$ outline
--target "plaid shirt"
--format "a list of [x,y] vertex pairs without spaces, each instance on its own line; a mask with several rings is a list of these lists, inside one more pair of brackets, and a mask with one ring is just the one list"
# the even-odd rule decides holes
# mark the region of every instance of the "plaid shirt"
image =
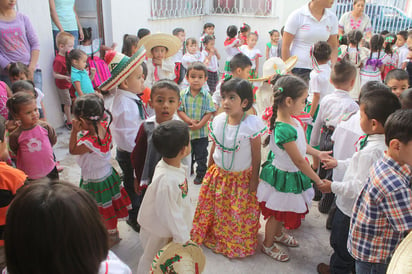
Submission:
[[[216,110],[211,96],[203,87],[197,96],[193,97],[190,91],[190,86],[186,89],[181,91],[180,96],[181,104],[178,111],[182,111],[191,119],[200,121],[205,114],[213,112]],[[191,130],[190,133],[191,140],[207,137],[208,135],[208,122],[201,129],[195,130]]]
[[354,206],[348,240],[348,249],[352,256],[359,261],[374,263],[388,263],[394,251],[408,231],[412,229],[412,192],[410,184],[411,175],[411,171],[406,165],[401,166],[386,154],[385,156],[374,164],[367,182],[363,188]]

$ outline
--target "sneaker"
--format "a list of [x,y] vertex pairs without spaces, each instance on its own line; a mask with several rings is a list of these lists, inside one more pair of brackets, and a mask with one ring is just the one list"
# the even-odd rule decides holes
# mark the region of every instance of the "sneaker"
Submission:
[[330,266],[324,263],[321,263],[317,265],[317,269],[318,273],[323,274],[328,274],[332,273],[330,271]]
[[65,126],[68,130],[72,130],[72,123],[70,123],[66,122],[65,125]]
[[130,219],[127,219],[126,222],[132,229],[138,233],[140,232],[140,225],[136,222],[138,221],[134,221]]

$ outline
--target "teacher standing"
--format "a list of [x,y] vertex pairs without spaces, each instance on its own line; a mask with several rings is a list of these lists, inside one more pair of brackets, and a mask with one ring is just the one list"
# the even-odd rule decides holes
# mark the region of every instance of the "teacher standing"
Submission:
[[342,15],[339,21],[339,36],[341,36],[348,33],[352,30],[357,30],[361,31],[364,37],[369,41],[372,36],[371,20],[368,15],[364,13],[365,4],[365,0],[354,0],[353,10],[347,12]]
[[296,55],[298,60],[292,73],[302,78],[307,81],[309,80],[309,75],[312,69],[312,61],[310,55],[310,49],[317,41],[327,41],[332,49],[331,60],[333,65],[336,62],[338,50],[338,21],[336,15],[328,9],[333,5],[333,0],[311,0],[308,4],[298,9],[291,13],[286,22],[284,32],[282,39],[282,59],[286,60],[291,56]]

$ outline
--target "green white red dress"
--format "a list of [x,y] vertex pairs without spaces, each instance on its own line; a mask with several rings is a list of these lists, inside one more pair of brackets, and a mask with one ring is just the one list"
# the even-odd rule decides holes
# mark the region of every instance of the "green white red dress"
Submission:
[[[110,165],[111,153],[111,143],[112,139],[109,129],[104,139],[100,139],[101,145],[96,136],[92,136],[87,132],[80,132],[77,144],[86,146],[92,152],[79,155],[77,161],[81,169],[81,176],[80,187],[93,196],[97,203],[99,211],[103,218],[109,233],[115,233],[117,229],[117,220],[128,217],[128,210],[131,209],[131,202],[121,182],[120,177],[114,168]],[[107,123],[102,121],[102,125],[107,129]]]

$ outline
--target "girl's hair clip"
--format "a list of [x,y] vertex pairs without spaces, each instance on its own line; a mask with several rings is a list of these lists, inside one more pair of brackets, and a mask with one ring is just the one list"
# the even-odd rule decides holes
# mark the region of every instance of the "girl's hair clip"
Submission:
[[100,116],[96,115],[97,116],[91,116],[87,119],[94,121],[96,121],[100,119]]
[[257,30],[256,29],[254,32],[257,36],[258,34]]
[[394,39],[395,38],[391,36],[387,36],[385,39],[386,42],[392,43]]
[[226,74],[224,78],[224,82],[226,82],[233,78],[233,75],[229,74]]
[[282,94],[283,92],[284,91],[282,87],[279,87],[278,89]]

